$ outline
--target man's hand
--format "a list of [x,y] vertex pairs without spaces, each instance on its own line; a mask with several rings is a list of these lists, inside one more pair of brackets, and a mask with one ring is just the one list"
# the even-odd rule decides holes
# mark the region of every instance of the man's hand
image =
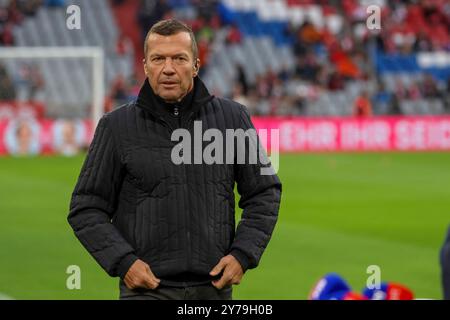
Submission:
[[140,288],[153,289],[157,288],[160,282],[160,279],[156,278],[152,272],[148,264],[143,261],[138,259],[133,264],[128,271],[124,279],[124,281],[127,287],[132,290],[133,289]]
[[217,289],[221,289],[227,285],[240,284],[241,279],[244,273],[242,268],[240,264],[233,255],[227,255],[220,260],[218,264],[214,267],[210,273],[211,276],[215,276],[219,274],[223,269],[223,276],[218,280],[212,281],[213,286],[217,288]]

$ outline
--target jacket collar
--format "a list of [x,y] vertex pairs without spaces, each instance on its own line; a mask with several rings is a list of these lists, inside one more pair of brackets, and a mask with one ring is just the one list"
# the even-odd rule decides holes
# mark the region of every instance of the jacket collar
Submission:
[[215,97],[211,95],[203,82],[199,77],[194,77],[194,86],[191,92],[177,104],[170,104],[165,102],[158,96],[153,91],[147,78],[145,80],[141,88],[136,101],[137,106],[148,111],[158,118],[163,118],[167,116],[176,105],[181,106],[180,111],[183,114],[186,110],[190,110],[192,114],[196,113],[200,108]]

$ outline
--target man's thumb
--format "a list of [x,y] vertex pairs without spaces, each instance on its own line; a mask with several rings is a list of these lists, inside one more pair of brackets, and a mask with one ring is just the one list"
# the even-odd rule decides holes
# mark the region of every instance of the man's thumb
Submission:
[[210,274],[211,276],[215,276],[219,274],[222,270],[224,266],[224,264],[223,260],[220,260],[218,264],[211,270]]

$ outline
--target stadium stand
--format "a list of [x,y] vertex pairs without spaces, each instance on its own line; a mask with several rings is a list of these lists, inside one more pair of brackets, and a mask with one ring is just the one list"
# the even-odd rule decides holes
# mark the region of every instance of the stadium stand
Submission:
[[[65,28],[65,1],[33,1],[34,5],[26,8],[19,5],[21,1],[1,0],[0,20],[2,45],[27,46],[102,46],[106,52],[105,85],[109,88],[106,109],[110,109],[135,96],[143,76],[141,68],[143,38],[151,25],[159,19],[175,17],[191,25],[197,37],[203,66],[201,75],[213,93],[227,96],[246,104],[254,115],[315,116],[333,116],[402,114],[406,115],[443,114],[450,111],[450,2],[443,0],[406,1],[369,1],[381,6],[381,30],[369,30],[366,26],[368,0],[327,1],[315,0],[207,0],[144,0],[138,1],[122,0],[100,1],[77,0],[70,2],[80,6],[83,13],[83,29],[75,31]],[[64,111],[73,116],[80,112],[79,104],[89,105],[90,88],[86,80],[90,73],[84,62],[73,59],[65,61],[44,61],[19,67],[8,61],[2,62],[8,76],[2,76],[2,87],[12,82],[15,88],[9,94],[23,100],[30,99],[30,90],[21,89],[17,79],[21,69],[31,69],[35,84],[32,98],[46,101],[48,115],[55,114],[58,105],[65,104]],[[369,112],[359,112],[362,103]],[[81,84],[75,88],[70,84],[74,81]]]
[[[14,45],[27,47],[40,46],[100,46],[104,48],[105,54],[105,81],[107,87],[114,87],[114,83],[119,81],[120,77],[131,77],[133,73],[134,54],[132,48],[128,51],[118,50],[117,47],[120,42],[120,34],[116,24],[109,4],[105,1],[76,0],[70,3],[79,5],[83,13],[83,24],[81,30],[69,30],[66,26],[66,8],[57,1],[49,1],[38,8],[34,15],[23,18],[20,23],[14,26]],[[42,80],[45,84],[45,90],[38,100],[45,100],[47,104],[47,111],[50,116],[62,110],[69,116],[80,116],[87,114],[79,105],[89,106],[92,89],[89,85],[90,71],[89,65],[81,59],[41,59],[30,64],[26,60],[22,63],[18,64],[11,60],[5,59],[4,64],[10,75],[15,79],[15,83],[20,82],[21,76],[21,69],[32,69],[42,73]],[[29,95],[22,95],[18,91],[17,100],[29,100]],[[63,104],[65,108],[56,108]]]

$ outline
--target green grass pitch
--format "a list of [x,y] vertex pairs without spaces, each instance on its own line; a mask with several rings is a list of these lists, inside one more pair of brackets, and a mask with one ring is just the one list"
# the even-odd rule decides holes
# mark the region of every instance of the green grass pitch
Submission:
[[[336,272],[342,275],[356,291],[360,292],[369,276],[366,271],[369,265],[379,265],[382,280],[399,282],[410,287],[418,298],[441,299],[439,260],[439,249],[450,221],[450,153],[323,153],[315,154],[281,155],[279,175],[283,183],[282,203],[278,222],[271,241],[262,258],[259,268],[248,271],[240,285],[234,287],[234,299],[305,299],[316,280],[328,272]],[[0,293],[19,299],[118,299],[117,279],[109,278],[81,246],[66,221],[70,197],[84,156],[74,158],[54,157],[22,158],[0,158]],[[66,285],[66,267],[77,264],[81,269],[81,290],[67,290]]]

